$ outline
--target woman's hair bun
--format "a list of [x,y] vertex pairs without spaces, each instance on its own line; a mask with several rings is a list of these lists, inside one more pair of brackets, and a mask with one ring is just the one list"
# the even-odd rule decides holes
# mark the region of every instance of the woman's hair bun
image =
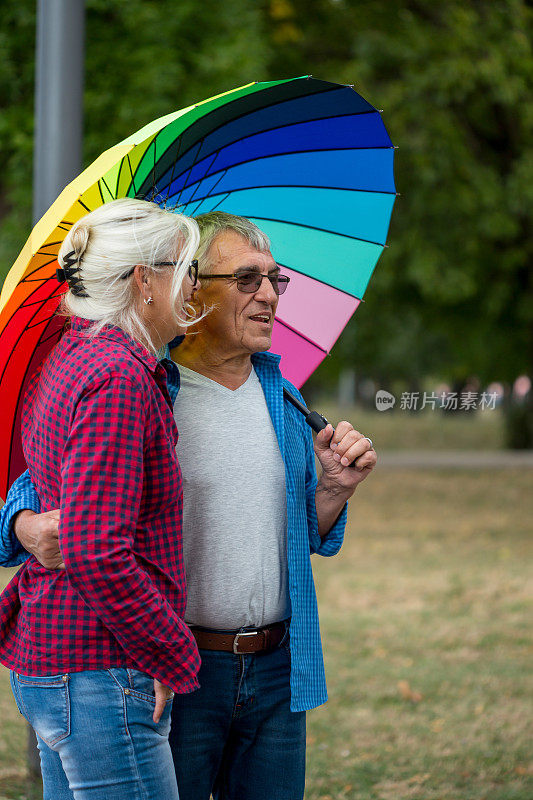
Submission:
[[79,262],[88,245],[90,234],[90,227],[82,220],[71,229],[65,240],[63,247],[61,248],[63,256],[72,251],[74,251],[75,257]]

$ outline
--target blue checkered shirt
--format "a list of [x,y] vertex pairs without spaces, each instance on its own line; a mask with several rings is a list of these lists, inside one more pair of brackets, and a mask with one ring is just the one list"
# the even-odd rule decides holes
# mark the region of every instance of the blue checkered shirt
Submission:
[[[292,612],[290,631],[291,665],[291,711],[309,710],[325,702],[327,697],[317,604],[310,557],[314,553],[325,556],[335,555],[342,545],[347,513],[346,505],[335,524],[324,538],[319,536],[315,502],[315,492],[317,481],[312,435],[301,413],[283,398],[283,385],[299,399],[303,400],[297,389],[282,377],[279,367],[280,356],[269,353],[257,353],[252,356],[252,361],[261,384],[285,465],[287,496],[289,590]],[[22,563],[28,555],[15,537],[12,526],[12,518],[21,509],[31,509],[37,513],[41,510],[39,500],[27,471],[12,486],[4,506],[0,511],[0,565],[12,566]],[[178,367],[168,358],[168,349],[161,361],[167,372],[169,390],[174,403],[178,393],[180,384]]]

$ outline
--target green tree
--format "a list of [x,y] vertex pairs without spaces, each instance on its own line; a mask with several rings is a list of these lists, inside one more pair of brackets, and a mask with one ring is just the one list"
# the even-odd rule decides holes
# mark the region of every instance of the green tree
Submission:
[[[201,5],[191,0],[87,0],[86,49],[84,167],[101,152],[129,135],[151,120],[194,102],[256,79],[263,79],[267,71],[267,45],[262,35],[262,11],[248,0],[203,1]],[[0,177],[0,281],[4,277],[28,235],[31,224],[31,208],[35,43],[35,0],[3,0],[0,39],[0,148],[3,168]],[[68,125],[69,108],[64,108],[64,124]]]
[[[249,81],[305,74],[349,84],[380,109],[398,152],[395,166],[399,196],[394,209],[388,249],[381,258],[361,306],[316,378],[330,380],[347,365],[384,383],[396,378],[415,383],[430,373],[457,382],[474,373],[484,382],[497,379],[510,382],[521,373],[533,374],[533,295],[529,225],[533,196],[532,107],[533,60],[530,46],[533,11],[525,0],[404,0],[377,0],[369,4],[352,0],[228,0],[224,3],[165,0],[88,0],[84,162],[89,163],[98,153],[161,114]],[[4,0],[0,50],[0,150],[3,168],[0,178],[0,274],[5,274],[27,236],[30,225],[34,48],[34,0]]]
[[322,371],[329,374],[350,364],[378,379],[400,377],[416,380],[429,372],[454,380],[475,372],[482,381],[493,379],[511,381],[522,372],[533,374],[533,290],[530,225],[533,196],[532,104],[533,64],[531,45],[532,10],[523,0],[466,3],[455,0],[360,3],[349,0],[273,0],[269,5],[273,28],[273,64],[282,61],[296,74],[308,71],[332,80],[355,84],[355,88],[384,112],[384,119],[394,142],[399,145],[395,168],[398,192],[389,239],[390,249],[384,253],[367,290],[365,300]]

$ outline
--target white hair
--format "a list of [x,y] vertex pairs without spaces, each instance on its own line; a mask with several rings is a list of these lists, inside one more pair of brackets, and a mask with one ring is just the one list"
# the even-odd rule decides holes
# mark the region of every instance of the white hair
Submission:
[[214,211],[199,215],[195,218],[200,230],[200,245],[196,254],[199,265],[200,273],[209,274],[212,270],[212,264],[209,257],[210,248],[218,235],[226,231],[233,231],[241,236],[255,249],[261,252],[269,252],[271,245],[268,236],[247,218],[220,211]]
[[69,289],[63,297],[62,310],[67,316],[74,315],[96,322],[89,331],[93,336],[107,324],[116,325],[152,352],[156,352],[146,323],[137,309],[138,296],[132,269],[140,263],[155,274],[162,274],[170,267],[160,266],[158,262],[170,262],[175,265],[170,288],[171,305],[175,310],[177,323],[186,327],[198,321],[190,305],[183,306],[181,287],[199,244],[199,231],[196,222],[187,216],[163,210],[153,202],[125,198],[110,202],[91,212],[75,223],[63,242],[58,255],[59,266],[66,268],[74,260],[75,273],[69,281]]

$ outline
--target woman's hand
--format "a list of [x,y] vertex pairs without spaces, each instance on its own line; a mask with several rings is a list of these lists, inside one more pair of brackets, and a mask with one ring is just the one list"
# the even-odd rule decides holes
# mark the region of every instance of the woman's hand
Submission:
[[156,702],[153,717],[154,722],[157,724],[159,721],[165,708],[167,701],[174,696],[173,690],[163,684],[158,680],[154,678],[154,691]]

